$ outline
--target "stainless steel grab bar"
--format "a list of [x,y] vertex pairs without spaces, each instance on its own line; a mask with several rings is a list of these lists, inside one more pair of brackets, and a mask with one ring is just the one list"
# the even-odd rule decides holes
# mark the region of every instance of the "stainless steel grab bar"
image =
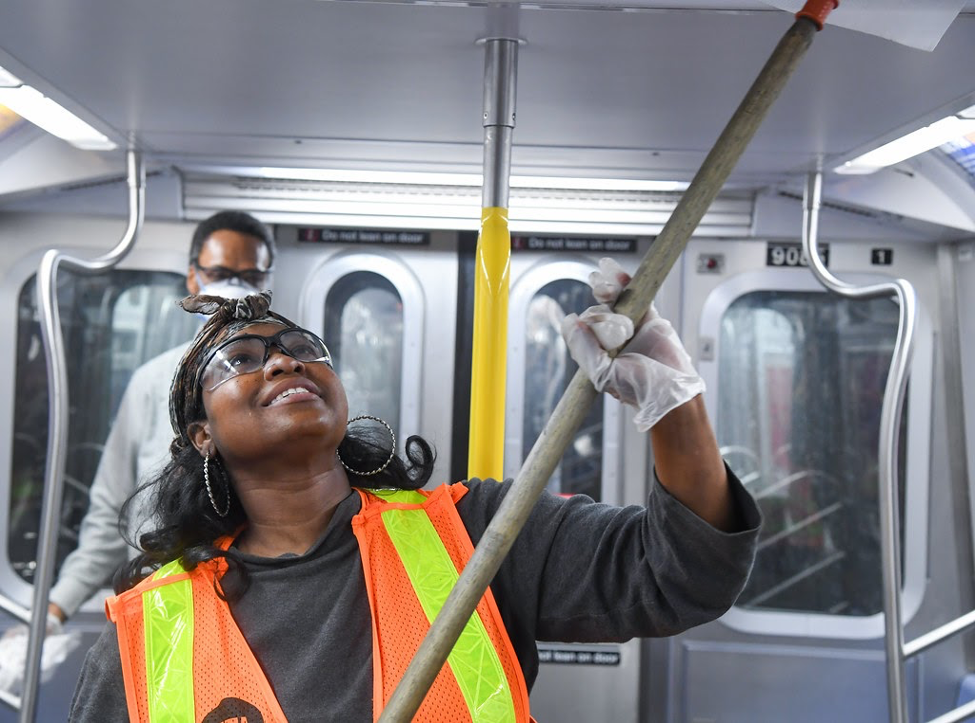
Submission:
[[57,544],[58,520],[61,512],[67,436],[67,373],[57,294],[57,271],[62,266],[76,272],[92,274],[108,270],[117,265],[133,247],[143,222],[145,205],[145,175],[140,156],[133,149],[127,152],[127,175],[129,206],[128,224],[121,240],[110,252],[93,260],[74,258],[56,249],[47,250],[37,271],[37,301],[41,316],[41,329],[46,361],[49,396],[49,424],[41,525],[38,540],[38,562],[34,582],[23,690],[19,705],[20,722],[32,722],[35,715],[40,674],[39,665],[46,628],[49,590],[52,582]]
[[879,478],[883,595],[888,696],[890,720],[894,722],[907,722],[907,709],[903,663],[904,656],[900,593],[901,564],[896,473],[898,466],[898,434],[908,378],[917,313],[917,300],[915,291],[909,282],[902,279],[860,287],[841,281],[829,272],[817,252],[818,216],[821,202],[822,172],[818,171],[808,175],[804,196],[803,240],[810,267],[817,279],[829,290],[845,298],[860,299],[895,296],[900,306],[898,333],[883,397],[879,437]]
[[916,655],[954,635],[958,634],[975,625],[975,610],[968,613],[905,644],[903,655],[907,658]]
[[[839,280],[828,271],[817,252],[817,224],[821,200],[822,172],[810,173],[805,187],[803,234],[804,248],[815,276],[828,290],[849,298],[862,299],[884,296],[895,296],[900,306],[900,318],[895,348],[884,392],[879,439],[879,477],[885,643],[889,710],[891,722],[908,722],[908,712],[905,684],[904,661],[947,639],[974,626],[977,614],[973,611],[904,644],[900,601],[901,584],[900,539],[896,477],[898,462],[898,433],[912,355],[913,335],[917,313],[916,292],[908,281],[901,279],[881,284],[858,287]],[[974,702],[969,702],[937,718],[931,722],[956,722],[974,713]]]

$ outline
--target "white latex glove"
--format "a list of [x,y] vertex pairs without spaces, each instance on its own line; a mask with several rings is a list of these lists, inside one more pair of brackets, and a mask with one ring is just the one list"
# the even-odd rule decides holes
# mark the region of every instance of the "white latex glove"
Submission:
[[[16,695],[21,693],[27,655],[28,635],[28,626],[21,624],[8,629],[0,639],[0,689]],[[41,682],[48,682],[56,669],[80,643],[81,636],[79,632],[64,633],[61,621],[51,613],[47,615],[47,635],[44,642],[41,659]]]
[[[603,258],[589,280],[596,299],[603,304],[589,308],[581,315],[569,314],[562,323],[562,332],[572,357],[586,373],[598,391],[608,393],[638,410],[633,420],[639,431],[647,431],[669,412],[705,391],[705,384],[694,368],[688,354],[670,323],[659,315],[652,304],[641,321],[636,334],[630,319],[623,315],[613,313],[610,308],[631,278],[613,259]],[[628,344],[616,358],[611,359],[607,352],[624,344],[629,339]]]

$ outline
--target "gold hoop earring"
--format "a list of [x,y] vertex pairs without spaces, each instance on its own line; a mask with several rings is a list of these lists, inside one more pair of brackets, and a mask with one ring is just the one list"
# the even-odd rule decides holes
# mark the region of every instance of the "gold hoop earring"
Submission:
[[337,456],[345,469],[349,472],[356,475],[366,477],[375,475],[386,469],[394,457],[396,450],[396,438],[393,430],[385,421],[378,417],[370,415],[359,415],[347,421],[347,426],[356,421],[361,420],[372,420],[381,423],[387,430],[391,439],[391,448],[389,456],[381,466],[369,472],[363,472],[350,468],[342,459],[337,447]]
[[226,475],[221,469],[219,462],[216,458],[214,464],[223,481],[226,504],[222,512],[218,507],[212,489],[210,479],[210,457],[209,451],[205,453],[203,468],[205,486],[209,499],[216,514],[220,517],[226,517],[230,508],[230,493],[229,486]]

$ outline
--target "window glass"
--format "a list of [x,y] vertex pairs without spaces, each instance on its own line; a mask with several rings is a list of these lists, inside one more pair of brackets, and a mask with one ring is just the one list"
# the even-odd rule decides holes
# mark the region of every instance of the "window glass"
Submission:
[[393,284],[378,274],[370,272],[356,272],[343,277],[330,289],[325,302],[326,329],[323,338],[333,357],[336,372],[341,378],[349,403],[350,418],[362,414],[373,415],[384,419],[395,431],[399,430],[403,349],[403,306],[401,298]]
[[[880,530],[878,503],[878,434],[883,393],[898,326],[898,306],[890,300],[850,301],[820,293],[761,291],[741,296],[726,311],[721,322],[717,435],[724,457],[759,503],[764,520],[755,567],[738,607],[865,616],[882,610]],[[904,510],[905,465],[900,461],[900,511]],[[899,450],[905,452],[905,414]]]
[[971,133],[957,139],[952,140],[939,147],[941,151],[968,174],[973,182],[975,175],[975,155],[974,134]]
[[[548,283],[535,294],[528,307],[526,323],[526,359],[523,416],[523,461],[527,456],[578,367],[568,353],[560,331],[560,326],[566,314],[581,313],[594,302],[590,285],[576,280],[563,279]],[[558,465],[546,487],[553,493],[569,495],[581,493],[600,501],[603,446],[603,396],[597,396],[582,425]]]
[[[197,327],[195,319],[175,306],[174,302],[186,294],[183,276],[174,273],[118,270],[91,276],[76,275],[67,270],[59,273],[59,306],[66,353],[69,397],[69,415],[64,495],[57,552],[57,569],[77,543],[79,526],[88,506],[88,493],[111,424],[131,375],[141,363],[190,338]],[[48,383],[33,277],[23,287],[18,300],[17,351],[15,379],[14,429],[8,535],[8,552],[12,567],[27,581],[32,581],[36,557],[48,434]]]

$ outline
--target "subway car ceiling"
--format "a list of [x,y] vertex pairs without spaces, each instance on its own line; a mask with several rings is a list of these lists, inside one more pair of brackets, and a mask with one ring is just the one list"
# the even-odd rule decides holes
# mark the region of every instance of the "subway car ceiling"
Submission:
[[[476,229],[479,218],[482,145],[483,39],[491,37],[519,38],[516,113],[512,154],[512,230],[528,232],[656,234],[792,18],[758,0],[517,3],[268,1],[151,2],[10,0],[0,12],[0,66],[82,118],[116,145],[115,151],[81,150],[13,118],[0,134],[0,211],[124,214],[124,147],[142,150],[149,170],[148,217],[197,220],[217,208],[248,208],[269,222],[410,228]],[[940,148],[868,175],[837,174],[832,169],[869,150],[948,115],[974,113],[974,2],[961,2],[961,9],[931,53],[831,24],[818,35],[697,233],[711,238],[798,237],[803,178],[816,168],[825,170],[823,237],[939,242],[968,238],[975,231],[972,150],[968,171]],[[448,177],[362,179],[356,172],[417,172]],[[604,188],[605,179],[662,183],[657,189]],[[566,190],[552,177],[576,179]]]

